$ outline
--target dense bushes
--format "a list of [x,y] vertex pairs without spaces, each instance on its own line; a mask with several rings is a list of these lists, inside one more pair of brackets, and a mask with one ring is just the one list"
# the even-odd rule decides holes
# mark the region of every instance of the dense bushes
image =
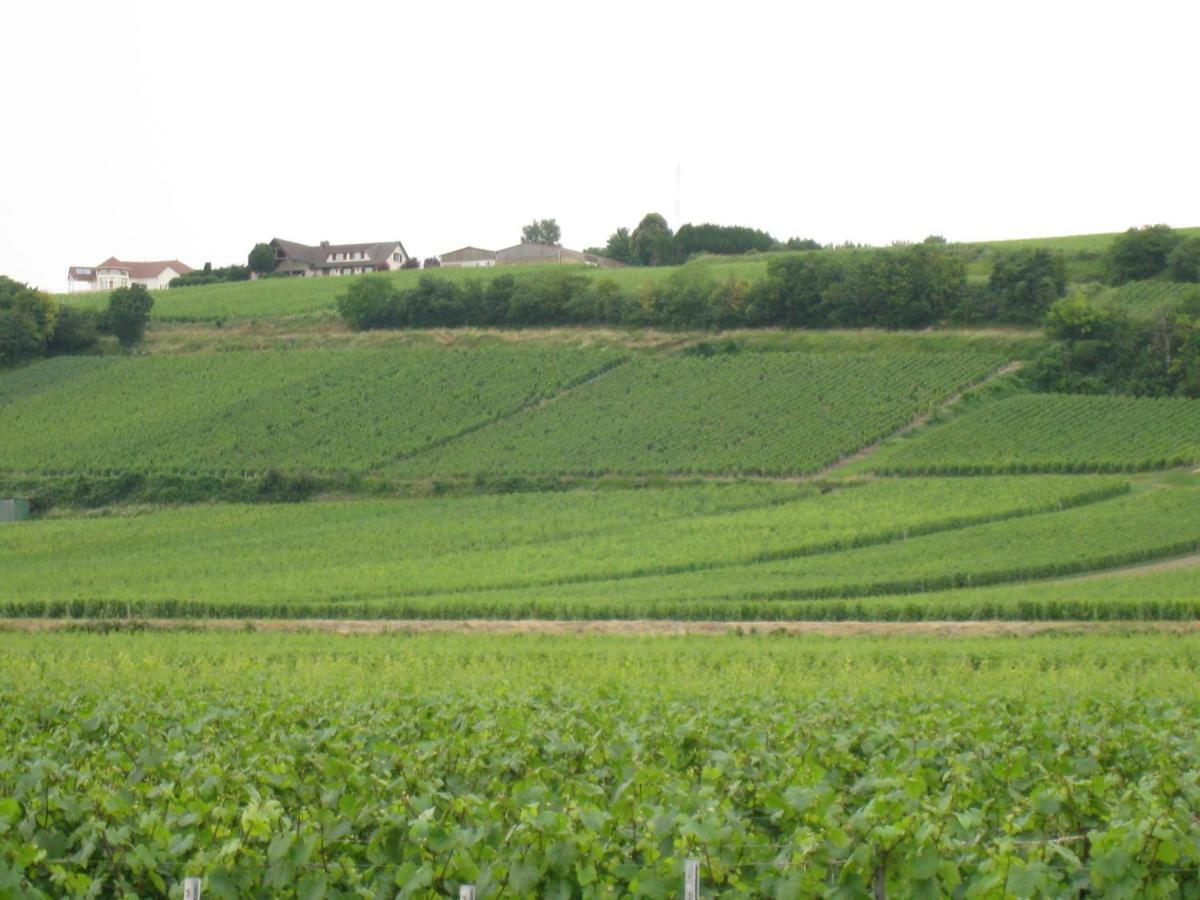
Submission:
[[683,225],[673,233],[663,216],[657,213],[648,213],[631,233],[626,227],[618,228],[609,238],[605,246],[588,248],[588,252],[633,265],[644,266],[662,266],[680,264],[699,254],[732,255],[779,250],[819,250],[822,245],[811,239],[790,238],[786,243],[781,243],[765,231],[744,226],[727,226],[708,223]]
[[174,288],[249,280],[251,272],[250,266],[231,265],[214,269],[210,263],[206,263],[203,269],[178,276],[170,282],[169,287]]
[[1109,278],[1112,283],[1119,285],[1129,281],[1151,279],[1166,270],[1169,258],[1181,241],[1181,236],[1168,226],[1159,224],[1138,229],[1132,227],[1114,239],[1106,255],[1106,262]]
[[124,348],[142,340],[153,299],[141,284],[116,290],[110,295],[107,309],[101,312],[60,305],[52,296],[0,275],[0,367],[48,355],[86,352],[95,348],[100,333],[115,334]]
[[1193,237],[1184,240],[1177,244],[1168,257],[1167,264],[1168,275],[1174,282],[1193,283],[1200,282],[1200,237]]
[[677,260],[684,261],[694,254],[700,253],[723,254],[739,254],[751,252],[763,252],[771,249],[777,243],[771,235],[761,230],[740,226],[723,226],[705,223],[699,225],[683,224],[674,235],[674,252]]
[[1029,376],[1037,389],[1063,393],[1113,393],[1140,396],[1173,396],[1200,397],[1200,303],[1188,302],[1174,311],[1162,311],[1150,322],[1135,321],[1122,311],[1097,306],[1080,297],[1056,302],[1046,317],[1046,331],[1054,344],[1035,364]]
[[964,323],[991,322],[1018,324],[1033,324],[1038,323],[1054,301],[1064,296],[1068,282],[1067,259],[1063,254],[1043,249],[1024,248],[999,255],[994,261],[988,283],[969,292],[967,298],[957,311],[955,318]]
[[489,281],[455,281],[430,275],[422,277],[415,288],[399,291],[385,275],[366,276],[353,282],[337,302],[339,314],[355,329],[379,328],[591,324],[685,328],[718,328],[748,326],[915,328],[931,325],[943,320],[963,302],[966,284],[963,263],[947,249],[934,243],[872,250],[831,251],[780,256],[769,261],[767,278],[753,283],[734,277],[719,280],[702,260],[682,266],[660,281],[649,281],[631,289],[606,276],[594,277],[584,271],[559,270],[497,275]]
[[754,289],[745,318],[745,324],[799,327],[862,327],[911,328],[932,325],[947,317],[963,301],[967,287],[964,263],[944,247],[932,242],[917,245],[781,256],[768,262],[768,279]]
[[154,300],[149,291],[141,283],[114,290],[109,296],[108,305],[101,324],[105,331],[116,336],[122,347],[127,348],[142,341]]
[[58,306],[52,297],[6,277],[0,275],[0,364],[9,364],[44,354],[55,330]]

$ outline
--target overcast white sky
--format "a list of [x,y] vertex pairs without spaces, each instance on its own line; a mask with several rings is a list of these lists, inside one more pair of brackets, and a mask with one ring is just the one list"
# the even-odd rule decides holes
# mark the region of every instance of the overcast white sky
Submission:
[[[277,236],[305,242],[402,240],[413,255],[428,256],[468,244],[496,248],[517,242],[521,225],[535,217],[557,217],[566,247],[602,244],[611,231],[657,209],[670,220],[754,225],[777,235],[881,243],[938,233],[961,240],[1115,230],[1152,222],[1200,226],[1199,2],[1064,2],[628,3],[334,3],[39,0],[5,6],[0,147],[0,272],[51,290],[64,290],[68,264],[92,265],[113,254],[125,259],[179,258],[194,266],[242,262],[253,243]],[[682,168],[681,217],[676,217],[675,166]]]

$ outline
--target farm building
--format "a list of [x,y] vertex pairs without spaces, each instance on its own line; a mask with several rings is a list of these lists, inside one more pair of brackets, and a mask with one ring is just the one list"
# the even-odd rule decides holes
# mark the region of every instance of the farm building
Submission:
[[400,268],[409,258],[401,241],[349,244],[332,244],[324,240],[316,247],[276,238],[269,242],[276,252],[276,272],[288,275],[312,277],[350,275]]
[[624,267],[623,263],[603,257],[544,243],[525,242],[500,250],[496,254],[496,265],[517,265],[543,263],[554,264],[573,264],[597,266],[607,268]]
[[177,276],[194,271],[191,267],[177,260],[130,262],[111,257],[95,267],[70,266],[68,276],[68,292],[97,290],[108,291],[136,284],[140,284],[151,290],[167,287]]
[[440,255],[439,259],[443,267],[487,267],[496,265],[497,252],[474,247],[468,246]]

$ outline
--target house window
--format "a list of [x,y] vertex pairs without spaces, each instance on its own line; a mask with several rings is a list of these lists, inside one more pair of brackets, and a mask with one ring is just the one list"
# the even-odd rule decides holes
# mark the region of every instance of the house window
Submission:
[[364,272],[370,272],[374,271],[374,266],[372,265],[366,265],[363,269]]
[[397,262],[401,261],[401,255],[399,251],[393,253],[392,259]]

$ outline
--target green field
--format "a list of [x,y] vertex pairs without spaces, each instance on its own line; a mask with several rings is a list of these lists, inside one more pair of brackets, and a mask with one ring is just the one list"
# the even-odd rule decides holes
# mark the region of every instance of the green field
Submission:
[[401,457],[513,413],[623,361],[625,355],[602,349],[530,345],[472,350],[416,346],[364,351],[239,352],[138,357],[66,357],[38,363],[0,377],[0,428],[7,437],[0,449],[0,469],[15,471],[91,471],[151,469],[175,471],[249,470],[270,468],[364,471],[380,469]]
[[[148,341],[134,354],[54,358],[0,373],[0,497],[30,497],[35,515],[0,529],[0,898],[181,896],[184,876],[202,877],[205,897],[453,897],[468,883],[484,898],[678,898],[686,859],[699,861],[703,898],[1056,897],[1200,897],[1200,691],[1200,400],[1031,395],[1019,369],[1048,345],[1037,330],[663,332],[567,329],[348,332],[331,313],[345,279],[273,280],[160,292]],[[1032,242],[1068,252],[1073,281],[1092,280],[1111,234]],[[1181,293],[1156,282],[1087,291],[1140,314]],[[585,272],[633,288],[671,275],[666,268]],[[767,256],[708,262],[722,276],[761,278]],[[997,250],[1030,242],[960,246],[977,283]],[[437,278],[495,278],[501,271],[439,271]]]
[[[10,574],[0,586],[0,615],[100,615],[378,618],[828,618],[842,600],[910,593],[907,618],[922,618],[923,595],[979,585],[1025,582],[1187,555],[1200,548],[1200,481],[1139,483],[1131,494],[1122,479],[1041,476],[881,481],[838,487],[778,484],[720,485],[620,491],[312,504],[300,506],[202,506],[122,516],[56,518],[23,526],[0,549],[0,563]],[[896,618],[887,602],[877,615],[866,601],[855,605],[863,618]],[[1102,599],[1103,584],[1089,591]]]
[[1200,462],[1200,401],[1186,399],[1034,394],[1020,395],[977,406],[943,424],[928,427],[887,447],[874,457],[870,468],[888,474],[965,474],[1013,472],[1131,471],[1166,468]]
[[186,354],[145,357],[74,357],[44,361],[0,377],[0,428],[10,437],[0,448],[0,472],[95,472],[141,470],[184,472],[287,470],[340,471],[407,477],[485,472],[492,474],[751,472],[809,472],[890,433],[957,389],[988,374],[1004,358],[969,352],[874,354],[743,353],[706,359],[669,354],[633,359],[620,350],[532,342],[464,349],[408,345],[375,349]]
[[1124,311],[1138,318],[1149,318],[1164,309],[1173,309],[1191,297],[1200,298],[1200,285],[1162,281],[1134,281],[1102,293],[1099,298],[1103,303]]
[[205,897],[452,896],[467,882],[483,896],[678,897],[685,859],[700,859],[703,896],[1066,896],[1189,897],[1200,867],[1197,719],[1200,642],[1195,636],[1046,637],[1023,640],[511,637],[376,637],[136,634],[132,635],[0,635],[0,703],[6,711],[0,784],[0,891],[22,897],[179,895],[183,876],[202,877]]
[[888,435],[959,388],[983,378],[1003,362],[1003,358],[972,353],[811,355],[776,353],[723,355],[706,359],[677,356],[639,359],[596,379],[549,404],[529,409],[402,462],[395,471],[408,475],[496,473],[518,474],[691,473],[746,473],[791,474],[811,472]]

